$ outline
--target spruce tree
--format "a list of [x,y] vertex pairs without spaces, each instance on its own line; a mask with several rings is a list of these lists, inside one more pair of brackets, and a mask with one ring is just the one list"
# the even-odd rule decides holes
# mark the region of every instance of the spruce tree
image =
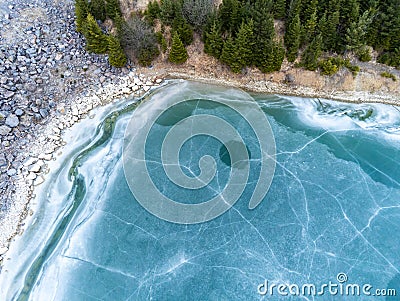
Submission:
[[336,51],[338,48],[338,38],[337,27],[339,23],[339,13],[340,12],[336,11],[328,16],[327,12],[324,13],[320,20],[318,24],[318,32],[321,34],[323,43],[322,44],[322,51]]
[[285,55],[285,49],[282,42],[277,42],[279,43],[274,43],[272,50],[272,52],[274,57],[273,66],[273,70],[271,71],[280,71]]
[[221,27],[221,31],[230,33],[231,35],[235,35],[242,21],[242,3],[238,0],[223,0],[218,11],[218,20]]
[[318,60],[322,52],[321,50],[322,38],[320,34],[318,34],[306,48],[301,57],[301,64],[304,68],[308,70],[315,71],[318,67]]
[[338,50],[341,51],[345,50],[347,29],[350,28],[351,24],[357,22],[359,18],[359,7],[358,0],[344,0],[340,2],[340,15],[338,27],[339,41]]
[[117,67],[122,67],[127,64],[127,59],[125,54],[120,44],[119,40],[115,37],[111,35],[108,38],[108,58],[110,65]]
[[89,13],[87,16],[85,29],[86,47],[89,52],[93,52],[95,53],[102,54],[107,52],[108,44],[108,40],[107,36],[103,33],[93,16]]
[[120,5],[118,0],[105,0],[106,2],[106,14],[110,19],[115,20],[116,16],[118,15],[122,15],[120,8]]
[[282,21],[285,17],[286,15],[286,1],[284,0],[274,0],[273,7],[273,14],[276,19],[281,19]]
[[94,16],[95,19],[104,22],[106,18],[106,14],[105,1],[103,0],[91,0],[89,4],[90,13]]
[[276,71],[280,71],[282,63],[284,59],[285,54],[285,50],[282,44],[280,43],[273,42],[265,48],[264,53],[260,60],[258,67],[262,73],[267,73]]
[[293,62],[297,59],[298,51],[300,44],[300,37],[301,27],[299,13],[299,4],[298,0],[292,0],[291,6],[288,18],[286,25],[286,29],[284,39],[285,44],[286,48],[286,52],[287,58],[289,62]]
[[269,48],[272,44],[275,36],[274,21],[272,16],[271,11],[269,0],[256,0],[252,14],[254,22],[254,48],[253,52],[254,56],[253,62],[255,66],[259,67],[262,63],[265,55],[265,50]]
[[153,25],[155,19],[157,19],[160,17],[161,9],[157,0],[155,0],[149,2],[146,10],[144,14],[145,14],[146,18],[149,22],[149,23]]
[[174,0],[163,0],[161,1],[160,12],[160,17],[162,21],[165,25],[172,25],[175,20],[176,22],[176,19],[182,19],[182,2],[181,2]]
[[315,33],[317,25],[317,16],[318,0],[311,0],[306,7],[302,7],[304,8],[302,23],[303,21],[301,40],[301,44],[307,44],[315,37]]
[[358,53],[366,44],[366,37],[367,31],[369,26],[372,21],[372,18],[370,10],[368,10],[361,15],[357,21],[351,23],[350,27],[346,31],[345,42],[346,40],[346,49]]
[[87,16],[89,12],[88,4],[87,0],[76,0],[75,3],[76,26],[78,32],[79,32],[83,33],[86,21]]
[[180,16],[180,17],[175,18],[172,24],[172,30],[178,33],[179,36],[184,46],[186,46],[190,45],[193,41],[193,30],[191,26]]
[[241,68],[252,65],[254,58],[253,49],[254,51],[254,43],[253,28],[253,21],[251,18],[250,21],[246,23],[243,21],[241,26],[238,32],[235,42],[239,56],[238,57],[238,62],[241,66]]
[[188,55],[187,51],[182,42],[178,34],[174,33],[172,40],[171,50],[170,51],[169,56],[168,58],[170,62],[178,64],[184,63],[188,59]]
[[221,36],[221,34],[216,21],[214,19],[214,22],[212,26],[211,31],[206,33],[206,36],[204,46],[204,52],[214,57],[219,58],[221,55],[222,50],[223,46],[223,40]]
[[234,73],[240,73],[242,69],[242,65],[239,62],[239,55],[237,49],[237,48],[233,39],[230,35],[224,43],[220,59],[221,61],[222,62],[229,66]]

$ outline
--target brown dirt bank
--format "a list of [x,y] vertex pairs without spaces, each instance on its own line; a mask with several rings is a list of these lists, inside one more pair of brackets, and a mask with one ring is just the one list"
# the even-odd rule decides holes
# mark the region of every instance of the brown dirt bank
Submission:
[[[280,71],[263,75],[257,68],[248,68],[241,74],[234,74],[225,66],[203,52],[203,46],[197,37],[194,43],[188,47],[189,58],[187,62],[181,65],[168,64],[166,55],[162,55],[156,60],[151,68],[140,68],[140,72],[149,76],[157,75],[162,77],[190,79],[210,83],[236,86],[248,91],[278,94],[293,95],[309,97],[319,97],[351,102],[378,102],[396,105],[400,105],[400,80],[394,81],[388,78],[383,77],[379,74],[384,71],[390,72],[400,79],[400,71],[393,68],[372,62],[368,63],[352,62],[362,68],[355,78],[349,70],[343,68],[336,74],[332,76],[323,76],[317,71],[310,71],[294,67],[285,60]],[[287,82],[287,78],[292,79]]]

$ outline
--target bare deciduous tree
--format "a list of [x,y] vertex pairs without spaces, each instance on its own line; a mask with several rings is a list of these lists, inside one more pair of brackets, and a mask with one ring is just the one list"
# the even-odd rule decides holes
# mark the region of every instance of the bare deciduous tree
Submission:
[[196,28],[196,30],[200,30],[206,23],[209,16],[214,8],[213,4],[213,0],[184,0],[183,2],[182,13],[187,22]]

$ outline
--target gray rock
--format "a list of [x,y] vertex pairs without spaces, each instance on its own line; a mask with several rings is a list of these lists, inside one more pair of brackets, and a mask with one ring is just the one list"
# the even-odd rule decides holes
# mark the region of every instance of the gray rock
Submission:
[[18,109],[15,111],[15,115],[18,116],[22,116],[24,113],[24,111],[20,109]]
[[6,166],[7,165],[7,161],[5,156],[4,154],[0,154],[0,167]]
[[4,94],[4,98],[7,99],[8,99],[14,96],[15,94],[15,92],[10,91],[6,91]]
[[39,110],[40,115],[44,118],[46,118],[49,114],[48,110],[47,109],[43,109],[43,108]]
[[11,129],[7,126],[5,125],[1,125],[0,128],[0,135],[3,136],[7,136],[11,131]]
[[35,92],[36,88],[36,85],[33,83],[29,83],[25,84],[25,89],[30,92]]
[[285,82],[288,83],[294,83],[295,81],[295,79],[293,75],[291,74],[286,74],[285,77]]
[[18,117],[13,114],[10,114],[6,119],[5,124],[10,127],[12,128],[18,126],[19,122],[19,121]]

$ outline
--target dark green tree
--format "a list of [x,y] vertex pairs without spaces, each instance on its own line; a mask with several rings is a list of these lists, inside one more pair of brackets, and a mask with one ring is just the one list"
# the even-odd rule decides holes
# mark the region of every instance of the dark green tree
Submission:
[[108,48],[108,40],[107,36],[103,33],[93,16],[89,13],[87,16],[85,28],[84,33],[85,33],[86,43],[86,47],[89,52],[92,52],[100,54],[106,53]]
[[307,3],[308,5],[303,7],[304,10],[302,20],[302,24],[301,40],[301,44],[308,44],[315,36],[315,34],[317,26],[317,16],[318,0],[312,0]]
[[218,58],[221,56],[223,45],[223,40],[221,36],[221,34],[216,21],[214,21],[213,25],[210,32],[207,32],[206,35],[204,46],[204,52],[214,57]]
[[252,65],[254,60],[254,56],[253,52],[255,43],[253,32],[254,25],[252,19],[251,19],[246,23],[243,21],[241,26],[238,32],[235,42],[239,56],[238,57],[238,62],[241,66],[241,68]]
[[178,64],[184,63],[188,59],[188,55],[187,51],[182,42],[178,34],[176,33],[173,35],[171,49],[168,58],[170,62]]
[[162,22],[166,25],[172,25],[174,21],[178,18],[180,23],[182,19],[182,3],[181,1],[173,0],[163,0],[161,1],[160,10],[161,10],[160,15]]
[[237,48],[233,39],[230,35],[227,39],[224,43],[224,44],[220,59],[221,61],[222,62],[229,66],[234,73],[240,73],[242,69],[242,65],[239,62],[239,55],[237,49]]
[[235,37],[236,33],[240,26],[242,21],[242,3],[238,0],[223,0],[218,11],[218,19],[221,29],[222,33],[228,32]]
[[89,12],[89,9],[87,0],[76,0],[75,3],[76,26],[78,32],[79,32],[83,33],[86,21],[87,16]]
[[165,53],[167,49],[167,42],[162,32],[160,31],[158,32],[156,32],[155,35],[157,39],[157,41],[160,46],[162,53]]
[[345,50],[347,29],[350,28],[352,23],[358,22],[359,16],[359,5],[358,0],[341,0],[340,3],[340,12],[339,10],[340,15],[338,27],[339,41],[339,46],[338,50],[341,51]]
[[347,30],[345,38],[346,44],[346,49],[354,52],[358,56],[365,56],[366,44],[367,43],[366,38],[367,31],[372,21],[373,17],[369,9],[362,14],[356,22],[352,22],[350,26]]
[[301,64],[305,69],[315,71],[318,67],[318,60],[322,52],[321,47],[322,42],[322,38],[320,34],[316,36],[306,48],[302,54],[301,59]]
[[104,22],[106,18],[106,14],[105,1],[103,0],[91,0],[89,4],[89,8],[92,15],[93,15],[95,19]]
[[274,22],[270,7],[269,0],[256,0],[252,14],[254,22],[254,31],[253,29],[254,37],[253,60],[254,65],[258,67],[264,64],[264,58],[266,49],[270,49],[270,48],[274,43],[275,33],[274,26]]
[[282,44],[274,42],[266,48],[258,67],[262,73],[267,73],[276,71],[280,71],[282,63],[284,59],[285,54],[285,50]]
[[118,0],[105,0],[106,2],[106,14],[110,19],[115,20],[115,19],[117,16],[118,15],[122,15],[120,8],[120,5]]
[[155,0],[149,2],[146,10],[144,14],[145,14],[146,20],[151,24],[153,24],[154,20],[160,18],[161,9],[159,4],[157,0]]
[[324,13],[319,22],[318,27],[318,32],[321,34],[323,42],[322,45],[322,50],[327,51],[337,51],[338,47],[339,37],[337,31],[337,27],[339,23],[339,11],[335,11],[330,15],[328,17],[327,13]]
[[186,46],[190,45],[193,41],[193,30],[192,28],[186,21],[183,17],[175,18],[172,24],[172,31],[177,32],[181,40],[185,46]]
[[297,59],[298,51],[300,44],[300,38],[301,28],[299,12],[299,0],[292,0],[288,18],[286,24],[286,29],[284,39],[286,51],[287,58],[289,62],[293,62]]
[[[139,64],[143,66],[150,66],[155,57],[159,56],[159,51],[157,46],[156,45],[153,41],[153,37],[151,36],[145,36],[145,40],[143,41],[141,46],[137,55]],[[150,39],[147,42],[146,39]]]
[[285,18],[286,14],[286,0],[274,0],[273,5],[273,12],[274,18],[283,20]]
[[378,21],[381,26],[377,41],[377,47],[385,51],[392,52],[394,53],[398,49],[400,49],[400,16],[399,12],[400,10],[400,2],[396,0],[389,0],[387,1],[382,1],[380,14]]
[[126,65],[127,61],[126,55],[125,54],[120,44],[119,40],[115,37],[111,35],[108,38],[108,58],[110,65],[117,67],[122,67]]

